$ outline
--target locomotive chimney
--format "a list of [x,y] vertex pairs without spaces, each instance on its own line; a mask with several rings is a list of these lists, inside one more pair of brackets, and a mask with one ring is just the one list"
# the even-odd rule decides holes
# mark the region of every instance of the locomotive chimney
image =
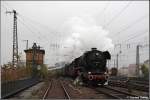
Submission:
[[97,50],[97,48],[91,48],[92,51]]

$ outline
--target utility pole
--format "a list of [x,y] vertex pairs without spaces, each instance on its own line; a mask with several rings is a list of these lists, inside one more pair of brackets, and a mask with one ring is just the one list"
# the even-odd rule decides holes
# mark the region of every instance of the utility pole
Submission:
[[24,40],[22,41],[26,41],[26,51],[28,48],[28,40]]
[[114,60],[114,68],[115,66],[115,58]]
[[137,76],[139,76],[139,72],[140,62],[139,49],[140,45],[137,45],[136,50],[136,64],[137,68],[136,71]]
[[6,15],[8,13],[12,14],[11,13],[15,14],[14,15],[14,19],[13,28],[13,57],[12,61],[13,67],[17,67],[18,61],[18,42],[17,29],[17,15],[16,10],[12,10],[14,11],[6,11]]
[[118,60],[119,54],[121,54],[122,53],[121,48],[121,44],[116,44],[115,47],[115,49],[118,45],[120,48],[120,49],[118,53],[116,55],[116,62],[117,74],[118,72],[118,65],[119,67]]
[[119,54],[117,54],[116,57],[117,57],[116,60],[116,67],[118,71],[118,58]]

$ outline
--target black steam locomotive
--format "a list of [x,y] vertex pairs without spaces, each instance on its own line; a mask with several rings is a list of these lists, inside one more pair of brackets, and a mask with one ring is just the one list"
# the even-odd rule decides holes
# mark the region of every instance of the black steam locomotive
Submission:
[[102,51],[97,50],[97,48],[92,48],[92,50],[90,51],[85,52],[83,55],[73,60],[71,64],[66,65],[64,68],[64,74],[68,76],[70,76],[74,78],[75,78],[79,77],[82,81],[84,83],[92,84],[96,85],[100,84],[103,85],[107,80],[108,76],[107,72],[108,72],[106,65],[107,59],[110,59],[111,57],[110,53],[107,51],[102,52]]

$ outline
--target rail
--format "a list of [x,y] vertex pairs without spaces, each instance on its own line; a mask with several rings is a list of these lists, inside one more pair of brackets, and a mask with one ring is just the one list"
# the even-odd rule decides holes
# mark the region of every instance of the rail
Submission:
[[60,81],[62,87],[66,96],[67,97],[65,98],[70,100],[70,96],[65,87],[62,81]]
[[48,94],[50,89],[51,89],[53,80],[51,80],[48,87],[45,92],[42,99],[44,100],[44,98],[45,100]]

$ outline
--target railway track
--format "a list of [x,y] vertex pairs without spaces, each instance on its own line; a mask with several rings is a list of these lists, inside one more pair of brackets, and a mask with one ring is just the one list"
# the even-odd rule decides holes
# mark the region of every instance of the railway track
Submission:
[[109,85],[114,86],[126,88],[130,88],[130,89],[142,91],[147,92],[149,91],[149,83],[147,82],[138,81],[134,80],[130,80],[129,82],[125,81],[117,80],[109,80],[108,83]]
[[114,99],[124,99],[135,98],[139,98],[139,96],[137,95],[126,92],[124,92],[120,90],[115,89],[110,87],[105,86],[103,87],[94,89],[96,90],[96,91],[104,94],[110,96],[108,97],[112,97]]
[[69,99],[70,100],[71,98],[64,85],[62,81],[60,81],[62,87],[64,91],[65,95],[66,98],[64,99]]
[[46,99],[47,96],[52,86],[52,79],[49,83],[48,87],[45,92],[42,98],[42,99]]
[[71,98],[64,84],[61,80],[51,80],[49,83],[49,85],[44,94],[42,99],[71,99]]
[[133,82],[137,84],[149,85],[149,81],[141,81],[135,80],[131,80],[131,82]]

